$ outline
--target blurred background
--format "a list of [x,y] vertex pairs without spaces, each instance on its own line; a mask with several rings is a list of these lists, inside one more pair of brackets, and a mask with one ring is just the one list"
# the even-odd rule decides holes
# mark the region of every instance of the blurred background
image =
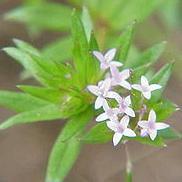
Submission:
[[[42,50],[42,53],[49,57],[62,61],[70,58],[70,21],[69,16],[74,6],[81,11],[83,3],[87,7],[92,18],[96,33],[98,39],[102,50],[112,47],[110,43],[113,36],[117,36],[124,28],[134,20],[137,21],[131,57],[136,55],[141,51],[155,43],[163,41],[167,41],[167,46],[159,62],[156,66],[157,69],[166,62],[175,62],[174,72],[167,89],[165,95],[171,100],[181,107],[182,103],[182,99],[181,95],[182,91],[182,28],[182,0],[130,0],[126,1],[122,0],[88,0],[84,1],[80,0],[49,1],[41,0],[0,0],[0,48],[12,45],[12,39],[17,38],[29,42],[34,46]],[[0,182],[43,182],[45,175],[48,157],[52,146],[64,122],[56,121],[52,122],[43,122],[32,124],[17,126],[0,132]],[[145,146],[133,142],[129,143],[129,148],[134,165],[134,182],[164,182],[181,182],[182,176],[182,159],[181,155],[182,145],[182,141],[173,141],[168,143],[168,147],[162,149]],[[112,182],[123,181],[125,162],[125,153],[122,145],[114,149],[110,143],[101,145],[86,145],[68,177],[66,178],[65,182]],[[0,50],[0,89],[5,90],[17,90],[15,86],[21,83],[34,83],[29,74],[23,71],[22,67],[2,52]],[[178,111],[167,121],[179,131],[182,131],[182,112]],[[1,122],[14,113],[7,110],[0,108],[0,116]]]

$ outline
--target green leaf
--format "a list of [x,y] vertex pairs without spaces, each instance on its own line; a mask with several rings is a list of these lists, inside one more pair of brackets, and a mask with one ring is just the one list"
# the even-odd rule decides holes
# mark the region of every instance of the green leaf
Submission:
[[174,129],[170,127],[159,131],[158,130],[158,135],[164,139],[165,140],[174,140],[181,139],[182,138],[182,134],[174,130]]
[[150,82],[151,83],[153,83],[158,84],[162,86],[162,88],[153,92],[152,95],[151,102],[155,102],[160,99],[163,92],[171,75],[172,71],[173,64],[167,64],[161,68],[153,77]]
[[17,8],[7,13],[5,16],[6,19],[19,22],[24,23],[30,28],[33,29],[42,30],[44,29],[58,31],[68,30],[70,27],[70,22],[71,8],[65,5],[59,3],[41,2],[43,3],[26,5]]
[[84,29],[86,34],[87,40],[88,42],[90,40],[90,36],[93,29],[93,25],[91,19],[88,9],[84,6],[82,10],[82,15],[81,19],[83,23]]
[[177,109],[177,108],[176,104],[175,104],[168,100],[163,99],[157,103],[156,102],[151,104],[149,103],[148,107],[155,110],[155,111],[157,115],[157,121],[163,121],[169,118]]
[[47,58],[48,61],[52,61],[53,60],[57,62],[64,62],[71,59],[72,55],[72,49],[73,45],[72,41],[70,37],[67,37],[59,39],[54,42],[50,43],[42,49],[42,53],[43,57]]
[[58,138],[54,146],[50,156],[49,161],[47,172],[46,182],[50,182],[63,181],[63,180],[70,170],[76,159],[80,151],[80,142],[77,138],[77,137],[83,130],[87,124],[92,119],[93,115],[93,111],[90,107],[85,111],[83,112],[78,115],[72,117],[67,123],[58,137]]
[[41,99],[31,96],[27,94],[15,92],[5,91],[0,91],[0,105],[9,109],[13,110],[17,112],[21,112],[28,111],[39,108],[45,106],[49,104],[49,102],[47,102]]
[[56,119],[65,118],[66,116],[62,113],[60,108],[56,105],[51,104],[43,107],[28,111],[24,112],[23,112],[12,117],[8,119],[0,125],[0,129],[5,129],[13,126],[19,124],[27,123],[31,123],[39,121],[43,121]]
[[25,52],[35,55],[39,56],[40,54],[40,52],[35,48],[31,45],[21,40],[17,39],[13,39],[13,41],[18,48],[24,52]]
[[17,87],[27,93],[33,96],[49,101],[55,103],[59,103],[64,99],[63,96],[64,98],[64,93],[60,93],[62,92],[59,90],[57,90],[55,89],[42,87],[34,86],[18,85]]
[[134,23],[130,25],[129,25],[127,29],[122,33],[117,44],[118,44],[118,52],[119,54],[117,56],[122,63],[125,63],[127,60],[128,53],[132,42],[133,33],[134,31],[134,27],[135,23]]
[[49,160],[48,167],[47,171],[46,182],[63,182],[64,179],[67,175],[71,169],[77,158],[80,152],[81,148],[81,146],[80,141],[79,141],[74,138],[73,138],[66,142],[64,142],[61,140],[60,140],[62,135],[60,134],[56,142],[53,147]]
[[158,44],[157,44],[146,50],[141,54],[140,55],[137,59],[130,60],[129,59],[126,63],[125,67],[135,68],[139,66],[145,65],[146,64],[150,64],[148,63],[152,64],[156,62],[164,50],[166,43],[167,42],[163,42]]

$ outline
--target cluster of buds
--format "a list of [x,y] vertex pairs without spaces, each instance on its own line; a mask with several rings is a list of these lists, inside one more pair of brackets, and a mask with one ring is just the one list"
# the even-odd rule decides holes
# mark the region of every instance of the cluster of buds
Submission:
[[[105,80],[100,81],[97,85],[90,85],[86,88],[97,97],[95,101],[95,109],[103,108],[104,112],[97,117],[96,120],[98,122],[106,122],[108,128],[114,132],[113,139],[113,143],[115,147],[121,140],[123,136],[132,137],[136,137],[135,129],[132,130],[130,126],[130,117],[136,117],[136,111],[132,108],[132,104],[130,94],[125,97],[118,93],[117,88],[120,87],[129,91],[129,93],[133,89],[140,91],[143,98],[149,100],[151,97],[152,90],[153,91],[161,88],[161,86],[157,84],[150,84],[145,76],[141,76],[141,84],[131,84],[128,80],[130,77],[131,73],[130,69],[125,69],[120,72],[118,68],[124,65],[120,62],[114,60],[116,52],[115,48],[108,50],[105,54],[97,51],[93,51],[94,56],[97,58],[100,63],[100,69],[107,73]],[[151,140],[155,139],[157,135],[157,131],[169,127],[169,125],[161,122],[156,122],[156,113],[152,108],[149,113],[148,120],[142,120],[143,114],[141,114],[137,123],[137,127],[140,131],[140,134],[142,137],[149,136]],[[116,107],[111,106],[114,101],[116,106]]]

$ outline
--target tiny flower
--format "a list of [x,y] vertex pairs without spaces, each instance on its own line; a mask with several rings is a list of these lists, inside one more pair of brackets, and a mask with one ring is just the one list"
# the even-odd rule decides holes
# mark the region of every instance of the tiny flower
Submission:
[[103,105],[103,108],[105,112],[99,115],[96,119],[97,122],[104,121],[104,120],[108,120],[108,119],[112,121],[117,121],[118,119],[117,114],[118,116],[119,110],[118,108],[110,108],[107,102],[106,101]]
[[119,67],[121,67],[123,64],[122,63],[117,61],[113,61],[114,57],[116,53],[116,49],[115,48],[108,50],[104,55],[100,52],[96,51],[93,51],[94,56],[100,61],[100,66],[102,70],[105,70],[112,66]]
[[132,87],[133,88],[141,92],[143,96],[147,99],[150,99],[151,97],[151,92],[153,91],[161,88],[161,86],[157,84],[153,84],[149,85],[149,83],[146,77],[144,76],[142,76],[141,79],[141,84],[133,84]]
[[141,136],[144,136],[149,135],[152,141],[153,140],[156,138],[157,134],[157,130],[161,130],[166,128],[170,126],[169,125],[161,122],[156,122],[156,114],[154,110],[151,110],[149,114],[148,121],[139,121],[138,124],[142,129],[141,132]]
[[124,114],[125,114],[131,117],[135,117],[135,113],[133,109],[130,107],[131,103],[131,99],[130,96],[128,96],[124,98],[123,98],[118,94],[114,94],[116,95],[115,98],[119,105],[119,113]]
[[117,86],[120,85],[120,86],[125,88],[126,89],[131,90],[131,86],[129,82],[127,81],[126,81],[130,76],[130,70],[128,69],[126,69],[120,72],[119,71],[116,67],[111,67],[112,83],[113,86]]
[[112,96],[116,94],[114,93],[116,92],[110,91],[111,85],[111,80],[112,79],[108,78],[104,80],[99,82],[97,86],[95,85],[89,85],[87,88],[90,92],[97,96],[97,98],[95,102],[95,109],[98,109],[103,106],[104,102],[106,102],[106,99],[104,98],[111,98],[115,96]]
[[115,132],[114,136],[113,137],[113,143],[115,147],[118,143],[119,143],[123,136],[131,137],[135,137],[136,135],[134,131],[128,128],[127,129],[129,122],[129,117],[125,115],[120,121],[121,122],[117,121],[118,122],[114,121],[116,122],[112,121],[107,121],[107,124],[108,128],[109,128]]

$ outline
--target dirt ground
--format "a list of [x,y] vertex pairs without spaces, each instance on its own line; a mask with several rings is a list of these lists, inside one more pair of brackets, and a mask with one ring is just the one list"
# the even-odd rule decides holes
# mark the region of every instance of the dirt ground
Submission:
[[[51,148],[60,130],[64,123],[61,121],[57,121],[53,122],[44,122],[18,126],[0,132],[0,182],[43,182],[45,175],[48,156]],[[182,141],[174,141],[168,144],[168,147],[162,149],[150,147],[131,142],[129,145],[129,150],[131,153],[132,159],[134,162],[134,182],[182,182]],[[88,145],[84,146],[81,154],[65,182],[123,182],[123,173],[125,165],[125,154],[123,145],[115,148],[109,142],[108,144],[98,145]],[[20,83],[18,75],[22,68],[0,51],[0,89],[4,89],[15,90],[15,85]],[[0,21],[0,48],[9,45],[13,36],[25,38],[27,36],[26,32],[19,27],[16,30],[14,25]],[[170,81],[168,88],[165,94],[169,99],[173,100],[176,104],[181,105],[182,101],[181,92],[182,94],[182,82],[174,76]],[[167,121],[179,131],[182,131],[182,112],[180,110]],[[14,113],[4,109],[0,109],[0,121],[4,120]],[[43,42],[46,41],[40,38],[39,42]]]

